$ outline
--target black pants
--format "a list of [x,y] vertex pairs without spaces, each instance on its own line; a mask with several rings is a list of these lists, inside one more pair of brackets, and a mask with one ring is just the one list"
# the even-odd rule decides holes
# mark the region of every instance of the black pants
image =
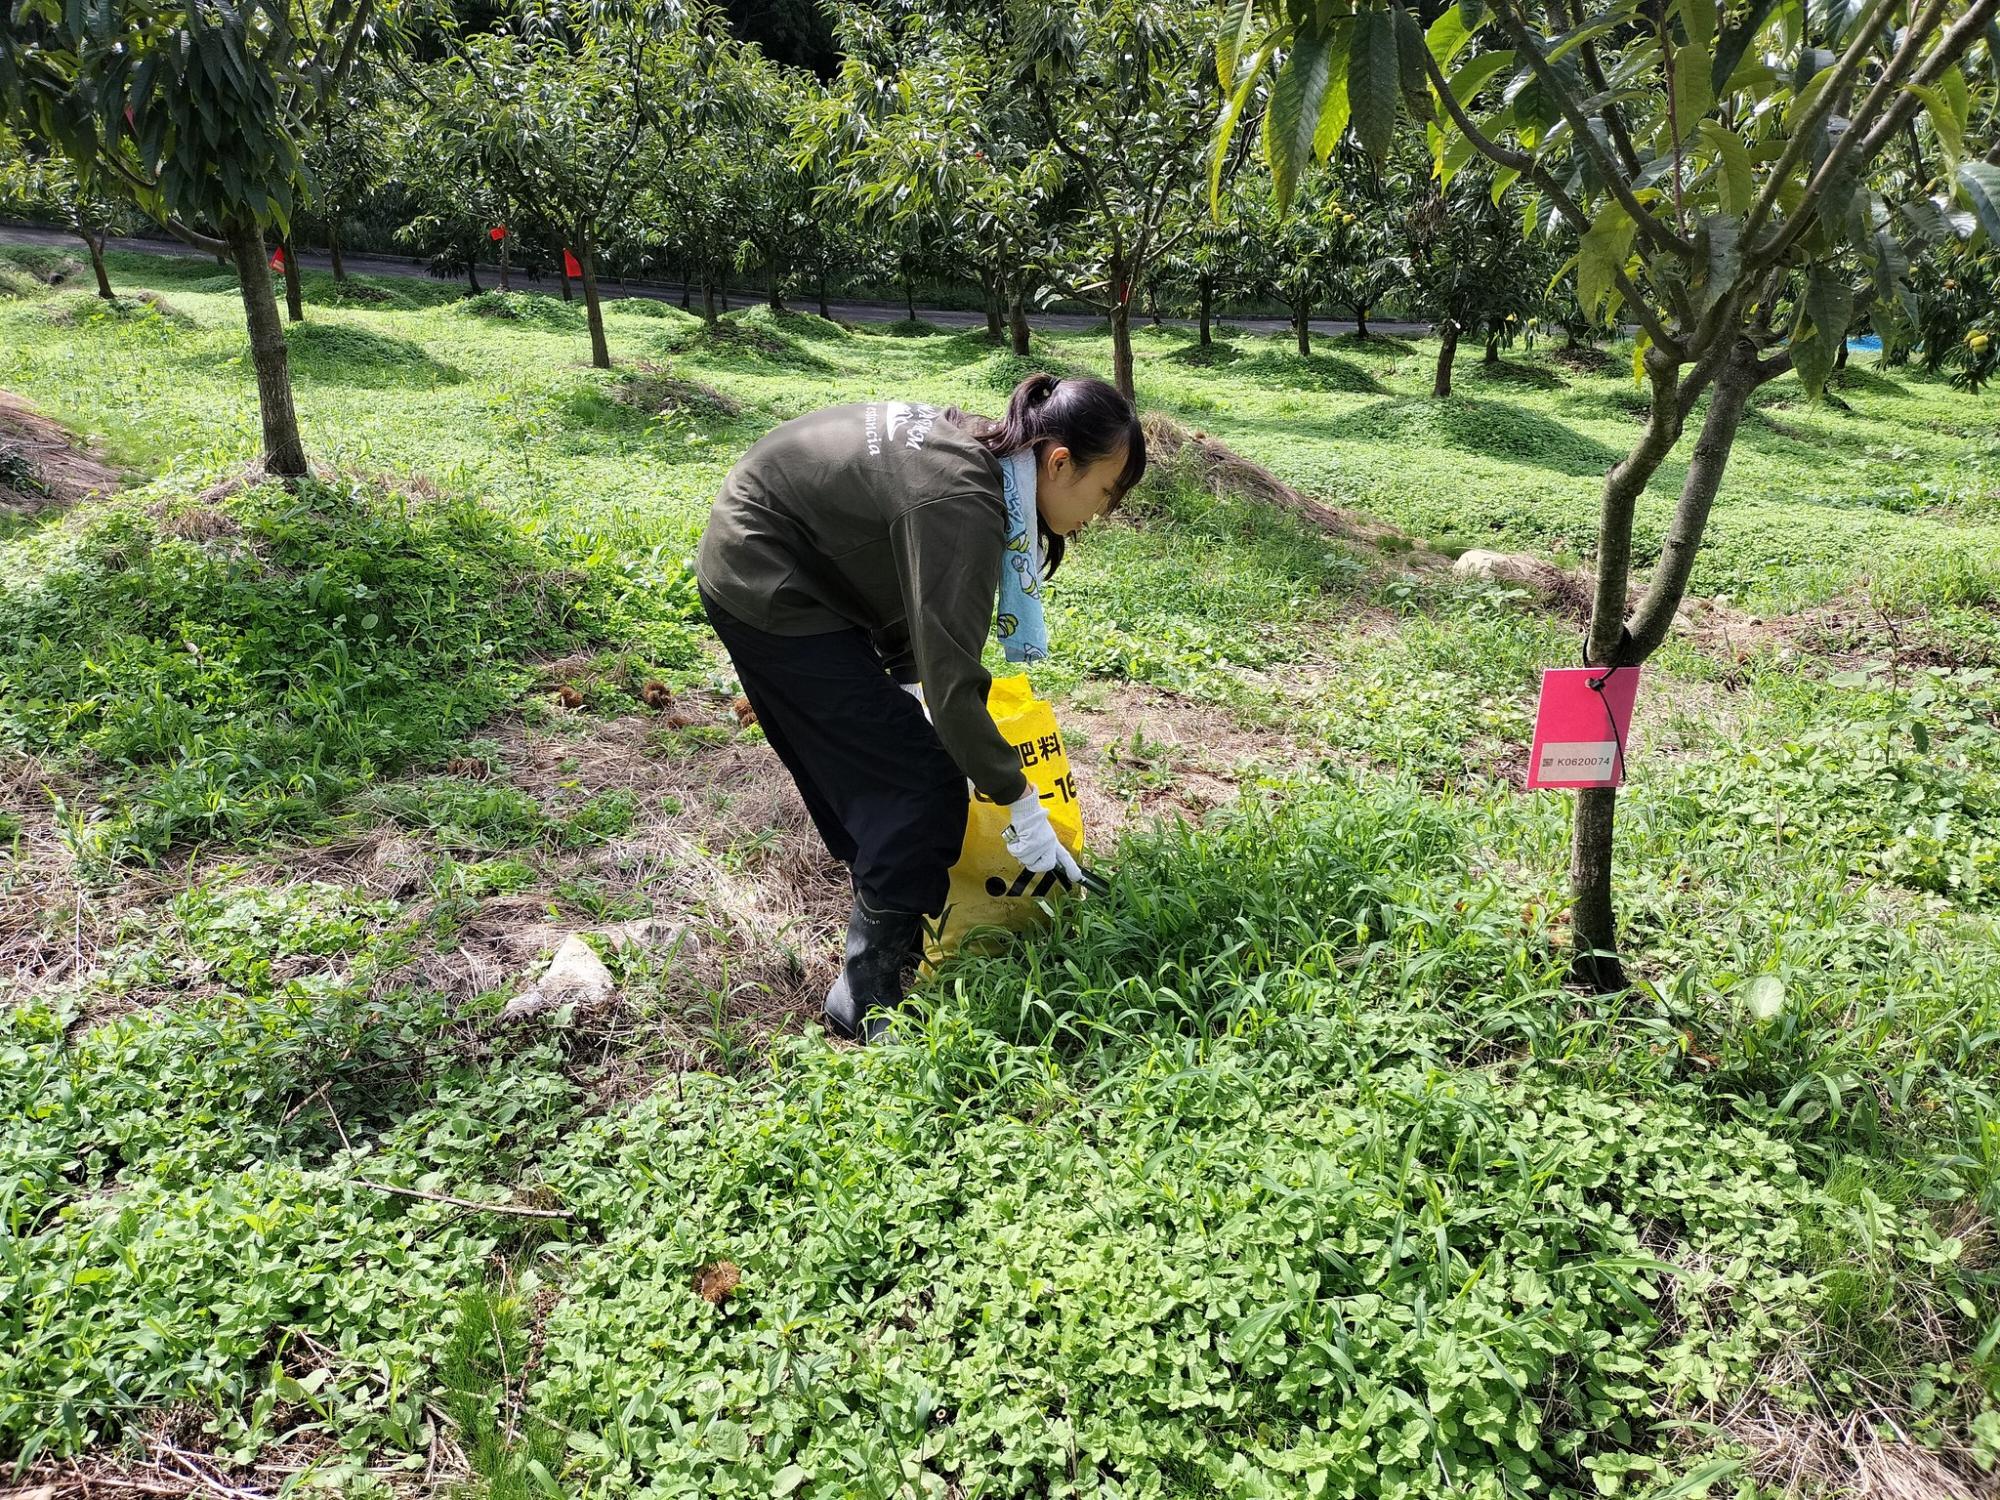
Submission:
[[701,601],[770,744],[790,773],[829,852],[852,867],[856,888],[876,908],[937,915],[947,902],[949,871],[963,845],[968,807],[967,783],[914,698],[893,682],[867,634],[858,628],[800,636],[774,635],[739,621],[703,592]]

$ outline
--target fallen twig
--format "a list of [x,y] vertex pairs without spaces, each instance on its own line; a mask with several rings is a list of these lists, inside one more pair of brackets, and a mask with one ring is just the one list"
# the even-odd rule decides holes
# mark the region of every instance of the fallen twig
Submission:
[[569,1221],[574,1216],[566,1210],[540,1209],[520,1206],[477,1202],[450,1195],[384,1184],[367,1179],[355,1177],[347,1179],[357,1185],[388,1194],[441,1203],[474,1211],[512,1216]]

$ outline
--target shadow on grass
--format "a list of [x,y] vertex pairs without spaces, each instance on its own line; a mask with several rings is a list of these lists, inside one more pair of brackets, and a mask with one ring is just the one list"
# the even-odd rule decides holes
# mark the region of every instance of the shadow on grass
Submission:
[[1906,384],[1875,369],[1857,366],[1850,362],[1848,366],[1835,372],[1828,383],[1837,390],[1901,398],[1905,398],[1913,394]]
[[1263,384],[1293,390],[1372,394],[1384,394],[1387,389],[1371,374],[1350,360],[1319,353],[1303,356],[1293,352],[1266,352],[1244,357],[1232,365],[1232,374],[1244,376]]
[[1206,345],[1196,342],[1189,343],[1162,356],[1168,362],[1199,369],[1216,368],[1236,364],[1246,358],[1244,352],[1235,345],[1218,340]]
[[1470,370],[1457,372],[1455,378],[1464,379],[1469,376],[1482,382],[1497,385],[1514,385],[1543,390],[1562,389],[1570,383],[1558,372],[1540,365],[1504,360],[1489,363],[1482,362],[1471,366]]
[[1394,397],[1333,418],[1325,426],[1326,435],[1350,441],[1389,443],[1408,449],[1445,447],[1576,476],[1598,475],[1624,454],[1545,415],[1502,402],[1456,395],[1441,401],[1425,397]]
[[1365,337],[1357,333],[1345,333],[1316,340],[1329,347],[1357,354],[1375,354],[1412,355],[1418,352],[1416,345],[1400,337],[1373,332]]
[[837,366],[806,348],[797,336],[777,330],[768,315],[762,319],[719,318],[714,325],[699,322],[670,328],[654,342],[655,353],[686,356],[709,362],[737,363],[747,367],[774,366],[818,373],[833,372]]
[[462,370],[433,358],[419,343],[348,323],[307,322],[286,327],[287,346],[293,373],[308,382],[364,388],[423,387],[457,384],[465,378]]

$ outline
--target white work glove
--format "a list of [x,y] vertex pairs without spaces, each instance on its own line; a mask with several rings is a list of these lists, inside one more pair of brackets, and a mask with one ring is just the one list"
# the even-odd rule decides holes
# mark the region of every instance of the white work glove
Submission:
[[898,684],[902,690],[914,698],[927,719],[929,718],[928,707],[922,683],[918,682],[902,683]]
[[1010,822],[1002,835],[1010,853],[1028,870],[1039,873],[1059,869],[1071,885],[1081,882],[1081,868],[1074,856],[1063,846],[1040,799],[1040,794],[1031,781],[1024,795],[1009,806]]

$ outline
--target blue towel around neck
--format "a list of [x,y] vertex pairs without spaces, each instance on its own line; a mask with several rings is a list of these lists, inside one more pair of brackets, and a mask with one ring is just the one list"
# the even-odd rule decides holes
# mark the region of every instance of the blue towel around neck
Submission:
[[1015,664],[1045,661],[1049,653],[1042,598],[1043,550],[1036,506],[1036,457],[1031,447],[1002,459],[1006,522],[1006,547],[999,590],[996,632],[1006,660]]

